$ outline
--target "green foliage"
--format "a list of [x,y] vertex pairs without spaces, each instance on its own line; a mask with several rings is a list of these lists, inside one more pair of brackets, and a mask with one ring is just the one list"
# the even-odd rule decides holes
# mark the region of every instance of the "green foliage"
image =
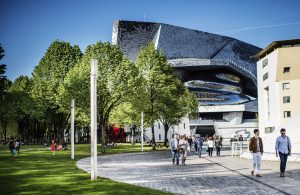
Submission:
[[[73,97],[76,103],[76,108],[78,108],[87,115],[89,115],[90,103],[90,68],[92,59],[96,59],[98,62],[97,97],[97,103],[98,119],[102,129],[107,125],[110,114],[114,108],[125,102],[127,102],[134,97],[135,90],[137,83],[137,79],[138,72],[134,65],[123,55],[119,48],[109,43],[103,43],[99,42],[95,44],[88,46],[81,61],[72,69],[70,71],[63,84],[60,89],[59,101],[61,105],[66,105],[66,102],[70,102]],[[102,140],[105,140],[103,133],[102,135]]]
[[52,43],[43,57],[35,68],[33,72],[33,89],[32,93],[34,98],[44,105],[44,107],[49,107],[58,110],[58,105],[56,101],[57,97],[59,93],[58,89],[63,82],[65,77],[69,71],[80,59],[82,54],[78,45],[72,46],[66,42],[56,40]]
[[125,102],[114,109],[111,114],[110,119],[110,123],[113,124],[117,124],[117,125],[122,127],[135,125],[140,123],[141,118],[140,115],[133,106],[134,105],[129,102]]
[[148,118],[152,127],[152,138],[154,141],[154,130],[153,125],[156,120],[160,120],[163,122],[165,129],[165,136],[168,130],[171,125],[179,123],[182,118],[197,109],[197,102],[195,98],[175,75],[173,68],[169,64],[164,54],[160,51],[156,51],[153,43],[151,43],[139,52],[136,64],[139,70],[142,81],[140,87],[142,92],[138,99],[140,102],[139,111],[144,111],[146,119]]
[[14,81],[8,91],[13,95],[12,100],[14,105],[14,109],[16,112],[17,117],[20,118],[24,117],[24,115],[32,115],[32,114],[36,109],[36,105],[33,98],[31,97],[32,81],[28,76],[20,76]]
[[155,50],[154,44],[150,44],[141,50],[138,55],[137,59],[136,64],[139,70],[141,79],[140,90],[142,92],[139,99],[142,103],[139,105],[143,105],[140,109],[145,112],[145,116],[149,119],[151,126],[155,123],[154,122],[160,118],[159,113],[160,104],[165,95],[163,94],[166,92],[173,77],[172,73],[172,69],[169,65],[166,58],[163,53]]
[[[3,94],[5,88],[5,84],[6,76],[4,75],[6,71],[6,65],[4,64],[0,64],[0,95],[2,95],[2,92]],[[4,50],[1,45],[0,43],[0,61],[4,56]],[[0,100],[1,102],[1,98]]]
[[4,136],[4,140],[6,143],[7,133],[7,128],[8,124],[11,120],[11,119],[14,115],[14,107],[13,102],[12,100],[13,96],[8,90],[12,82],[6,79],[5,79],[3,83],[3,91],[0,97],[1,97],[0,106],[0,122],[2,129],[1,136],[1,140]]
[[35,68],[33,72],[33,79],[32,96],[35,100],[38,107],[36,115],[41,120],[46,120],[50,126],[55,128],[56,132],[60,132],[60,143],[64,142],[63,138],[64,136],[64,129],[68,120],[69,116],[69,111],[65,109],[66,106],[63,107],[57,102],[59,98],[59,91],[60,87],[63,83],[66,76],[69,71],[81,58],[82,54],[79,47],[77,45],[73,46],[66,42],[56,40],[52,43],[39,63]]
[[[17,124],[18,134],[24,138],[26,133],[26,135],[30,135],[34,134],[33,129],[30,127],[34,126],[34,122],[37,116],[37,111],[39,108],[35,101],[32,97],[31,95],[32,85],[32,80],[27,76],[20,76],[14,81],[8,91],[11,95],[11,101],[13,106],[12,110],[14,111],[13,116],[11,116],[12,121],[14,119]],[[42,133],[43,132],[36,132],[35,135]]]

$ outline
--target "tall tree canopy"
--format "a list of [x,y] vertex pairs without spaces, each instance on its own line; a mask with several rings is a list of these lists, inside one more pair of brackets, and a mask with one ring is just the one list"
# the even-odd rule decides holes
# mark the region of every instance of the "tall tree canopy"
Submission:
[[59,134],[60,142],[63,143],[64,141],[64,130],[69,117],[69,113],[62,109],[60,105],[57,102],[58,97],[59,93],[59,88],[63,83],[65,77],[69,71],[80,59],[82,54],[78,45],[72,46],[67,42],[59,41],[57,40],[52,43],[39,63],[35,68],[32,75],[33,77],[33,83],[32,94],[35,99],[39,105],[39,109],[41,117],[48,121],[49,124],[56,134]]
[[[12,83],[8,80],[7,80],[5,75],[6,69],[6,65],[0,62],[0,122],[2,127],[1,138],[2,141],[2,134],[4,137],[4,139],[6,143],[7,125],[10,118],[11,112],[10,95],[8,94],[8,90],[11,84]],[[0,43],[0,61],[5,56],[4,54],[4,50]]]
[[[4,92],[6,88],[6,80],[5,82],[6,78],[5,74],[6,70],[6,65],[1,63],[1,62],[0,63],[0,94],[1,96]],[[1,61],[1,59],[5,56],[4,54],[4,50],[1,45],[0,43],[0,61]],[[0,100],[1,102],[1,98]]]
[[119,48],[109,43],[104,43],[98,42],[98,43],[88,46],[81,61],[71,70],[65,80],[64,84],[60,90],[60,102],[65,105],[64,101],[70,102],[73,97],[76,103],[76,107],[77,107],[84,112],[89,113],[90,103],[90,72],[91,60],[94,59],[98,60],[97,98],[97,107],[98,121],[100,125],[102,145],[105,145],[106,141],[106,135],[105,130],[107,127],[110,114],[114,108],[134,97],[135,89],[137,86],[137,80],[138,72],[134,65],[123,55]]
[[12,95],[11,99],[13,107],[14,113],[13,119],[17,122],[18,128],[18,134],[25,140],[29,140],[31,137],[35,142],[37,138],[42,138],[45,132],[38,128],[40,124],[36,117],[36,113],[38,109],[37,105],[31,95],[32,85],[32,79],[27,76],[20,76],[14,81],[9,89],[9,93]]
[[174,79],[173,70],[171,66],[169,65],[165,56],[161,51],[156,51],[153,42],[141,50],[138,55],[137,59],[136,64],[139,70],[142,81],[140,86],[143,93],[141,100],[143,103],[143,111],[145,112],[145,116],[150,122],[152,133],[152,140],[154,143],[154,150],[155,148],[155,141],[154,122],[160,119],[159,111],[161,106],[162,101],[166,95],[165,93],[169,93],[170,87],[172,88]]
[[160,119],[160,120],[163,124],[165,132],[164,141],[164,146],[167,146],[167,137],[168,131],[171,126],[172,125],[176,125],[180,123],[183,117],[194,117],[197,112],[198,104],[197,100],[194,94],[190,92],[189,91],[182,83],[178,78],[174,78],[174,82],[171,84],[173,87],[170,86],[169,91],[164,94],[166,95],[162,99],[159,111]]

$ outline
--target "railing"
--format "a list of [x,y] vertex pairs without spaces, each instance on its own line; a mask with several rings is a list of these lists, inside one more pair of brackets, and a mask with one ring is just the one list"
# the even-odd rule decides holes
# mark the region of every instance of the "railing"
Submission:
[[[240,159],[241,157],[241,156],[243,152],[244,149],[246,152],[246,148],[247,148],[248,151],[248,141],[234,141],[232,142],[231,143],[231,156],[236,158],[239,153]],[[247,147],[245,148],[244,148],[245,146]]]

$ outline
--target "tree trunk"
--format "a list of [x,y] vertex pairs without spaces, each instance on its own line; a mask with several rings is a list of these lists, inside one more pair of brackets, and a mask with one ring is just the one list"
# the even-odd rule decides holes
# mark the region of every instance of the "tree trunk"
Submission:
[[152,145],[153,143],[152,148],[154,150],[156,150],[156,144],[154,130],[154,125],[153,123],[151,127],[152,133]]
[[132,126],[131,131],[131,144],[134,145],[134,130],[135,130]]
[[4,140],[6,144],[7,136],[7,132],[6,125],[4,125],[2,126],[4,133]]
[[164,140],[164,146],[167,147],[167,134],[169,129],[169,125],[165,123],[164,124],[165,135]]
[[61,113],[60,114],[60,122],[58,132],[59,130],[60,138],[60,144],[62,144],[63,146],[64,142],[64,131],[65,129],[70,116],[70,112],[67,116],[65,114]]
[[7,140],[7,123],[9,122],[5,121],[2,120],[1,122],[4,136],[4,140],[5,144]]
[[101,122],[101,139],[102,137],[101,142],[102,153],[105,154],[106,152],[106,141],[105,134],[105,130],[106,126],[104,121],[102,124]]

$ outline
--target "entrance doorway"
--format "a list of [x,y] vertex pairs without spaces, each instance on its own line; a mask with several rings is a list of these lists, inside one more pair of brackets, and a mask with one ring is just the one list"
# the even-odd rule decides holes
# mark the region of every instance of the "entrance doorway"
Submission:
[[195,133],[198,134],[202,135],[201,136],[201,137],[212,136],[215,134],[215,130],[213,125],[208,125],[206,126],[197,126]]

